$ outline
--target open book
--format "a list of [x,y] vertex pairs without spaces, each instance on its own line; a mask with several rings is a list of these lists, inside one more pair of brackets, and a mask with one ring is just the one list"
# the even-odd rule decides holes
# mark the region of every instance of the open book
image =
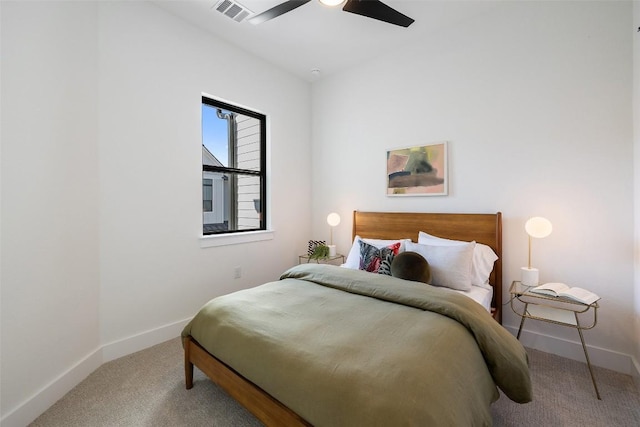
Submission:
[[546,283],[530,290],[530,292],[548,295],[555,297],[566,297],[585,304],[591,304],[601,298],[594,293],[578,287],[570,287],[563,283]]

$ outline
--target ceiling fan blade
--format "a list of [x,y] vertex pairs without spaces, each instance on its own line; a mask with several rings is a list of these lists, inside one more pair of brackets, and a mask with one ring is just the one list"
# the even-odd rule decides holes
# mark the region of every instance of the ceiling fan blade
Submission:
[[312,0],[289,0],[263,12],[247,20],[253,24],[259,24],[277,17],[305,4]]
[[349,12],[404,27],[409,27],[415,20],[397,11],[378,0],[348,0],[342,10]]

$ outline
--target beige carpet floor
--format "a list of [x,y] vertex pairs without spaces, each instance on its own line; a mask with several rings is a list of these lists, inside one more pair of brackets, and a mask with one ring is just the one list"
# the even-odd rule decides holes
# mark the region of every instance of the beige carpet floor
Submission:
[[[169,426],[213,426],[227,427],[261,426],[259,422],[196,369],[194,388],[187,391],[184,386],[182,348],[178,338],[105,364],[93,373],[31,424],[35,427],[56,426],[64,427]],[[640,394],[631,377],[601,368],[594,368],[602,400],[596,399],[586,364],[533,350],[528,350],[534,388],[534,401],[524,405],[515,404],[503,395],[492,407],[495,426],[527,426],[640,427]]]

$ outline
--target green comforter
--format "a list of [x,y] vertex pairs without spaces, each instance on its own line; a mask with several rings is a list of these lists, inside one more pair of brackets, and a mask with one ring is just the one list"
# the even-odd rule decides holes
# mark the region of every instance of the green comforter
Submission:
[[496,385],[512,400],[523,403],[531,400],[532,394],[526,353],[521,344],[494,320],[479,304],[464,296],[420,283],[333,266],[305,264],[295,267],[284,273],[278,281],[213,299],[205,305],[185,328],[182,335],[191,336],[208,351],[316,426],[491,426],[490,404],[499,397]]

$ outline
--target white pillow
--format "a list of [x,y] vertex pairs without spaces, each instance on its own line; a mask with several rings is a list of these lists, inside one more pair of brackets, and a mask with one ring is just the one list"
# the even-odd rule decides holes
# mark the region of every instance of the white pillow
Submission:
[[[472,285],[482,287],[491,290],[492,288],[489,282],[489,276],[498,257],[488,245],[476,243],[473,256],[472,271]],[[418,238],[418,243],[436,245],[463,245],[469,242],[440,238],[421,231],[420,230]]]
[[463,245],[444,245],[418,244],[408,241],[405,245],[405,250],[419,253],[428,261],[432,277],[431,284],[458,290],[467,291],[471,289],[471,272],[475,242],[470,242]]
[[352,246],[345,262],[342,267],[353,269],[359,269],[360,261],[360,241],[363,240],[364,242],[376,247],[376,248],[380,248],[385,247],[398,242],[402,242],[398,253],[403,252],[404,250],[405,242],[410,241],[410,239],[383,240],[379,239],[362,239],[360,236],[356,235],[353,242]]

